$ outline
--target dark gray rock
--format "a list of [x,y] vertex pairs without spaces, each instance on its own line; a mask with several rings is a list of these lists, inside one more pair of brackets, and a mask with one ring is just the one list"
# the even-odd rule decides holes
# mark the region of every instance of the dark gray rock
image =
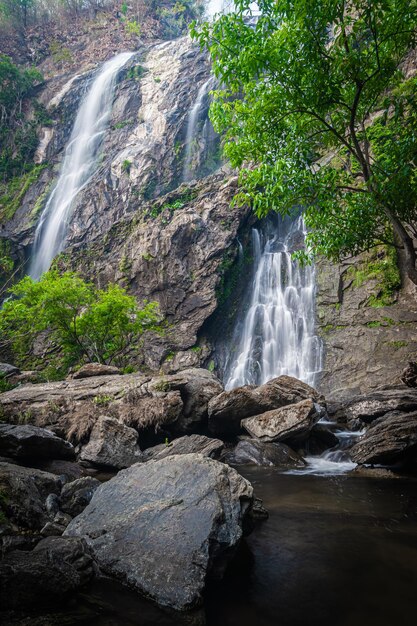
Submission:
[[96,465],[101,466],[119,469],[125,468],[141,460],[141,452],[138,443],[138,434],[136,430],[127,426],[120,422],[114,417],[103,416],[98,418],[91,432],[89,441],[87,445],[83,447],[80,456],[80,460],[87,461]]
[[396,412],[383,416],[372,423],[363,437],[351,448],[350,455],[354,462],[362,464],[384,464],[388,465],[400,463],[414,462],[417,458],[417,411],[409,413],[402,413]]
[[80,514],[90,502],[95,492],[100,485],[100,483],[96,478],[90,477],[84,477],[66,484],[62,489],[60,498],[61,502],[61,510],[66,513],[74,517]]
[[220,440],[211,438],[201,435],[195,435],[186,436],[173,440],[171,443],[159,445],[148,449],[143,452],[142,461],[159,460],[166,457],[181,454],[198,453],[211,458],[219,459],[225,444]]
[[317,402],[324,402],[323,397],[313,388],[297,379],[287,376],[280,376],[259,387],[249,385],[226,391],[215,397],[209,403],[209,429],[213,434],[231,436],[241,433],[241,421],[245,418],[260,414],[310,398]]
[[68,461],[60,460],[53,460],[51,461],[45,461],[37,463],[37,467],[42,470],[56,475],[61,477],[64,482],[70,482],[73,480],[80,478],[84,476],[84,471],[82,467],[77,463]]
[[0,453],[13,458],[20,459],[71,459],[75,458],[75,454],[73,446],[68,442],[58,437],[49,430],[26,424],[24,425],[0,424]]
[[3,505],[6,517],[12,522],[23,528],[34,530],[39,530],[51,519],[46,507],[46,500],[50,494],[59,495],[62,484],[59,478],[52,474],[35,469],[23,467],[7,463],[0,463],[0,489],[3,495]]
[[290,467],[300,467],[306,464],[299,455],[286,445],[282,443],[270,443],[252,439],[246,438],[239,441],[237,445],[232,449],[227,451],[222,457],[222,461],[232,465],[250,465],[267,466]]
[[63,538],[51,537],[43,540],[30,552],[18,550],[8,553],[0,563],[0,605],[3,610],[32,608],[45,606],[49,607],[60,603],[91,580],[94,573],[93,562],[85,542],[78,538],[68,537]]
[[61,536],[65,530],[66,526],[58,523],[54,521],[50,522],[47,522],[40,532],[43,537],[56,536]]
[[159,604],[181,610],[188,609],[200,603],[207,576],[221,574],[242,537],[244,519],[252,504],[253,492],[251,485],[232,468],[199,454],[175,456],[132,466],[101,486],[96,492],[89,506],[67,528],[64,535],[85,537],[99,565],[105,573],[113,575],[153,599]]
[[307,440],[304,445],[305,448],[309,455],[321,455],[326,450],[339,445],[339,439],[333,432],[326,427],[320,424],[316,424],[311,430]]
[[405,385],[409,387],[416,388],[417,386],[417,362],[409,362],[407,366],[404,370],[401,375],[401,380]]
[[259,439],[265,442],[284,441],[296,441],[305,439],[313,427],[320,418],[320,413],[316,410],[316,406],[311,398],[300,402],[242,420],[242,426],[251,436]]

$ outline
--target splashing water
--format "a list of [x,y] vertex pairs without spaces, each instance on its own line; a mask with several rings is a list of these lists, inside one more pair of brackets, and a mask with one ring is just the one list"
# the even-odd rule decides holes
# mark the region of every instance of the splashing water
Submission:
[[120,53],[104,64],[102,68],[93,81],[89,90],[81,103],[66,150],[60,174],[56,184],[47,201],[36,230],[29,275],[37,281],[49,268],[55,256],[63,249],[71,216],[75,198],[88,183],[94,173],[98,154],[110,117],[117,74],[134,53]]
[[255,268],[250,306],[243,323],[238,325],[235,334],[241,333],[235,358],[226,368],[226,390],[247,384],[262,384],[275,377],[284,374],[296,377],[313,386],[322,368],[322,342],[315,334],[315,271],[313,266],[302,267],[291,259],[291,247],[303,245],[306,234],[302,217],[294,221],[282,220],[272,234],[264,234],[258,229],[252,230]]

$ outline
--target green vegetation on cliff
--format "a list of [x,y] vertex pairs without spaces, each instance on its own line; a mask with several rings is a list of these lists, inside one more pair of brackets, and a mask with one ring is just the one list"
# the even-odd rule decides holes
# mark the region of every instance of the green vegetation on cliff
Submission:
[[51,270],[43,275],[38,283],[27,277],[11,288],[12,299],[6,301],[0,313],[0,334],[3,340],[3,347],[7,346],[11,347],[18,364],[25,364],[26,357],[32,352],[33,344],[39,334],[46,331],[49,335],[49,339],[62,356],[61,366],[67,367],[85,362],[96,362],[117,365],[123,367],[128,364],[128,355],[132,350],[139,349],[142,335],[147,331],[161,332],[161,318],[157,303],[153,302],[145,302],[141,308],[134,297],[127,294],[125,290],[117,285],[111,284],[105,290],[97,289],[74,273],[66,272],[61,275],[56,271]]
[[317,3],[304,0],[260,0],[261,15],[255,27],[247,22],[250,0],[236,0],[236,13],[221,16],[215,23],[192,28],[192,33],[211,54],[215,73],[224,86],[217,94],[210,111],[216,130],[224,134],[224,149],[233,166],[240,168],[241,191],[236,202],[250,202],[260,217],[273,210],[286,214],[301,206],[305,208],[305,221],[308,228],[307,244],[313,254],[324,254],[333,261],[387,243],[402,248],[408,275],[417,285],[416,253],[413,238],[417,233],[416,203],[417,191],[415,168],[417,153],[417,79],[406,76],[407,56],[416,43],[417,0],[325,0]]

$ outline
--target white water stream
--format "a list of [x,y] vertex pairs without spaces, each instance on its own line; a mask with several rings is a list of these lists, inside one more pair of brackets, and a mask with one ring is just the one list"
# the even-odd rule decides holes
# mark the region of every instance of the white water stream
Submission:
[[322,342],[315,333],[315,271],[313,266],[300,267],[298,263],[291,258],[291,248],[295,241],[299,245],[303,244],[305,233],[302,216],[293,221],[283,219],[272,234],[263,234],[259,229],[253,229],[253,246],[255,269],[250,306],[243,322],[239,324],[237,330],[240,337],[234,358],[226,369],[226,389],[231,389],[247,384],[262,384],[275,377],[283,374],[293,376],[313,386],[322,368]]
[[183,180],[187,182],[191,181],[195,174],[197,167],[194,163],[195,152],[199,152],[197,143],[199,132],[199,125],[204,121],[204,126],[202,130],[203,135],[206,126],[209,122],[207,117],[209,93],[214,87],[216,82],[215,77],[211,76],[200,88],[194,103],[188,114],[186,141],[185,144],[185,154],[183,170]]
[[126,52],[117,55],[105,63],[94,79],[79,108],[69,141],[66,147],[65,154],[59,177],[47,201],[36,229],[29,274],[33,279],[38,280],[44,272],[48,270],[55,256],[63,249],[75,199],[79,193],[89,182],[96,169],[98,153],[110,118],[117,75],[120,70],[134,53]]

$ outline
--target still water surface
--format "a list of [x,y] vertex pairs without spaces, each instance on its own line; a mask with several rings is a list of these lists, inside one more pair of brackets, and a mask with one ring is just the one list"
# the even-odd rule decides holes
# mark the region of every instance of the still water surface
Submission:
[[77,600],[77,607],[68,610],[59,623],[102,626],[249,626],[414,626],[417,622],[417,482],[398,479],[373,479],[346,475],[330,477],[285,475],[273,469],[253,468],[241,471],[252,483],[270,514],[247,539],[233,565],[222,582],[211,587],[207,593],[205,610],[181,619],[164,612],[114,583],[100,583]]

